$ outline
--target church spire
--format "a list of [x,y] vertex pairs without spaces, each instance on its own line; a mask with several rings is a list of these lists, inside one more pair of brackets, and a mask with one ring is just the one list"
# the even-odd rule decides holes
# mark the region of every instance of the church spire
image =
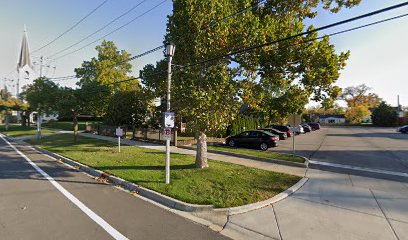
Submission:
[[20,69],[27,65],[28,67],[32,68],[29,46],[28,41],[26,30],[26,26],[24,24],[24,31],[22,43],[21,48],[20,56],[18,64],[18,68],[20,68]]

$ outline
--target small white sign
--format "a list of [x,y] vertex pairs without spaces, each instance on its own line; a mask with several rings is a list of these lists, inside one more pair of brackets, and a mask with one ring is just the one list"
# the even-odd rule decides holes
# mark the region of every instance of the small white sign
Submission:
[[116,131],[116,136],[121,137],[123,136],[123,129],[119,128],[117,128]]
[[164,131],[164,140],[171,140],[172,136],[172,133],[171,128],[165,128]]
[[161,105],[161,99],[159,96],[157,99],[156,97],[153,101],[153,105],[157,107]]
[[167,128],[174,128],[175,122],[175,116],[174,112],[165,112],[164,115],[164,127]]

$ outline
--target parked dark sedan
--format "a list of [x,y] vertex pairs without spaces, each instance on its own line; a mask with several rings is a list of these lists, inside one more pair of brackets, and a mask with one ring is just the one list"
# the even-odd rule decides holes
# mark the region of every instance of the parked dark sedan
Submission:
[[261,130],[269,132],[275,135],[279,136],[279,140],[285,140],[289,137],[287,137],[287,133],[285,132],[283,132],[273,128],[262,128],[264,129],[259,129],[257,130]]
[[306,124],[302,124],[302,126],[304,130],[305,133],[310,132],[312,131],[312,127],[310,125]]
[[293,134],[289,127],[288,126],[280,125],[272,125],[267,128],[273,128],[283,132],[286,132],[288,137],[292,137],[293,135]]
[[307,123],[312,129],[313,131],[321,129],[320,128],[320,124],[318,123]]
[[406,126],[399,127],[397,130],[398,132],[403,133],[408,133],[408,125],[404,125]]
[[258,130],[252,130],[250,131],[246,131],[234,136],[227,137],[226,140],[227,145],[232,146],[230,147],[240,146],[257,147],[261,149],[262,150],[266,150],[270,147],[274,147],[278,146],[279,138],[279,137],[269,132]]

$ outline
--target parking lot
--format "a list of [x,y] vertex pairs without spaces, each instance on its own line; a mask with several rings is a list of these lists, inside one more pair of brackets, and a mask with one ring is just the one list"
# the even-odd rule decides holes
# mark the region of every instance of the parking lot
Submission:
[[[397,133],[394,128],[358,127],[323,127],[319,130],[308,133],[295,136],[295,144],[296,154],[304,156],[311,160],[341,164],[374,169],[391,171],[408,173],[408,134]],[[287,140],[281,141],[278,147],[269,149],[269,151],[275,151],[288,153],[292,153],[292,137]]]

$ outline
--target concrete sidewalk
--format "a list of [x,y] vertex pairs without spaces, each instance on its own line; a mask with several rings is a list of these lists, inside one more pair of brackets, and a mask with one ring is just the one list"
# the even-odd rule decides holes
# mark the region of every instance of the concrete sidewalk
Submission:
[[306,239],[323,239],[364,239],[368,240],[379,239],[408,239],[408,184],[404,183],[327,172],[316,170],[308,170],[307,175],[309,181],[299,190],[284,200],[265,208],[241,214],[231,216],[223,231],[236,239]]
[[[228,221],[221,233],[234,239],[287,239],[291,240],[304,239],[364,239],[368,240],[377,239],[391,239],[408,240],[408,183],[376,179],[344,174],[340,174],[310,169],[305,174],[305,169],[290,167],[244,159],[209,153],[208,157],[211,159],[229,162],[273,171],[284,172],[308,177],[309,181],[299,190],[287,198],[267,207],[245,213],[228,216]],[[125,140],[121,140],[125,144],[159,150],[164,150],[165,146],[148,143]],[[175,153],[195,155],[195,151],[172,147],[171,151]],[[117,141],[114,138],[81,133],[82,136],[96,138],[111,141]]]

